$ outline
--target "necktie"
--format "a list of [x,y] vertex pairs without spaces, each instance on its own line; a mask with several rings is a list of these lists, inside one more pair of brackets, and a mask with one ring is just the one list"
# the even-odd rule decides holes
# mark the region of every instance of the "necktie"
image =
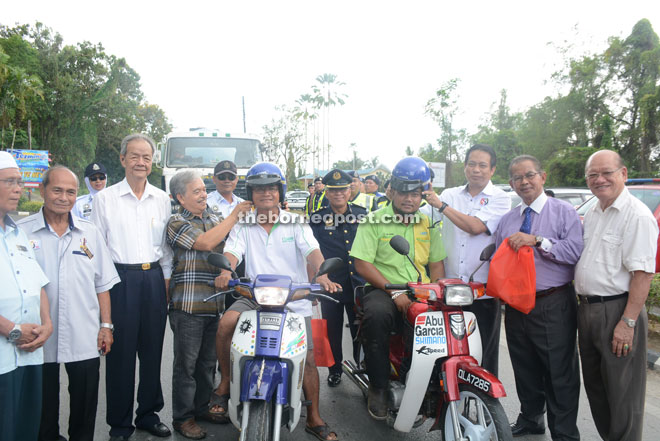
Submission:
[[524,219],[522,224],[520,228],[520,232],[526,233],[529,234],[531,233],[531,214],[532,210],[531,207],[528,207],[523,210],[524,215]]

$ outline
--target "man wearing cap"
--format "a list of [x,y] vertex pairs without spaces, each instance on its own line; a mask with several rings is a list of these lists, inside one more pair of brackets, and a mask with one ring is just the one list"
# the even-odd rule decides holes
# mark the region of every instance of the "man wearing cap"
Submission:
[[599,201],[584,214],[584,251],[575,269],[575,282],[580,304],[578,308],[579,347],[585,388],[594,422],[601,437],[608,440],[642,440],[647,368],[647,342],[648,322],[645,304],[654,275],[657,246],[658,226],[653,214],[645,204],[630,193],[625,185],[628,175],[622,159],[615,151],[600,150],[589,157],[585,166],[586,183]]
[[39,440],[63,439],[59,432],[60,362],[64,364],[68,377],[70,398],[69,427],[69,440],[90,440],[94,438],[97,405],[100,361],[99,356],[109,353],[113,342],[109,289],[120,281],[109,252],[97,228],[90,222],[71,215],[70,211],[76,200],[78,177],[65,166],[53,166],[45,172],[39,190],[45,202],[40,212],[16,222],[26,232],[37,261],[50,280],[46,288],[49,301],[54,332],[44,346],[43,385],[43,402]]
[[309,183],[307,187],[308,191],[310,195],[313,195],[315,190],[314,189],[314,185],[313,183]]
[[80,196],[77,199],[71,212],[75,216],[88,220],[90,219],[92,208],[93,199],[95,195],[106,187],[107,183],[107,172],[105,167],[102,163],[94,162],[85,167],[84,176],[85,183],[89,191],[89,194]]
[[375,174],[366,176],[364,180],[364,185],[365,193],[373,196],[377,199],[383,196],[384,194],[378,191],[380,184],[380,178]]
[[14,157],[4,150],[0,154],[0,244],[0,283],[3,287],[0,291],[0,429],[0,438],[15,441],[32,441],[37,439],[42,402],[42,374],[43,352],[41,348],[52,333],[53,329],[49,314],[48,298],[44,288],[48,280],[35,259],[34,253],[25,234],[7,214],[16,209],[24,185]]
[[238,182],[237,167],[234,162],[228,160],[224,160],[215,165],[214,172],[213,181],[216,187],[216,190],[207,195],[207,204],[216,215],[221,215],[224,219],[228,218],[231,213],[238,204],[245,201],[233,193],[235,190]]
[[314,193],[307,198],[306,206],[305,211],[308,216],[312,214],[315,211],[327,206],[328,202],[325,196],[324,187],[321,176],[314,179]]
[[[354,260],[349,254],[360,220],[367,214],[367,210],[357,205],[348,205],[350,190],[351,177],[344,171],[337,169],[333,169],[324,176],[323,181],[326,196],[330,205],[313,213],[310,217],[310,225],[324,258],[340,257],[344,262],[342,269],[330,275],[330,280],[341,285],[342,291],[334,296],[341,303],[336,303],[321,299],[323,318],[327,320],[328,336],[334,359],[335,364],[329,368],[328,385],[335,388],[341,382],[343,354],[342,351],[342,340],[344,311],[346,311],[351,334],[354,340],[357,329],[355,322],[354,299],[354,288],[365,283],[355,269]],[[356,353],[353,358],[357,359]]]
[[[111,302],[115,330],[113,350],[106,359],[107,422],[110,427],[111,440],[129,439],[136,427],[160,437],[171,436],[169,428],[161,422],[157,414],[164,406],[160,377],[162,349],[167,313],[167,286],[171,274],[172,251],[166,241],[166,226],[171,214],[170,198],[165,192],[148,183],[147,177],[151,173],[155,142],[144,134],[131,134],[121,141],[120,160],[126,175],[122,181],[97,194],[94,200],[92,219],[106,242],[122,282],[111,288]],[[140,368],[135,426],[132,417],[133,410],[136,355],[140,358]]]
[[350,187],[351,192],[348,203],[353,205],[357,205],[365,208],[368,212],[372,211],[372,206],[373,208],[375,197],[371,195],[361,192],[361,189],[363,184],[361,179],[355,169],[347,172],[348,175],[351,176],[352,180]]

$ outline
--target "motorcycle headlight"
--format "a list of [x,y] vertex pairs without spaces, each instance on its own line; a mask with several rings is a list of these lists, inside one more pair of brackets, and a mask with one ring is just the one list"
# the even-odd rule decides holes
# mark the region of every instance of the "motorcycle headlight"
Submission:
[[473,295],[473,291],[471,287],[467,285],[450,285],[445,288],[445,304],[452,306],[464,306],[471,305],[474,299]]
[[253,289],[255,299],[258,304],[266,306],[279,306],[284,305],[287,299],[289,291],[288,288],[276,287],[258,287]]

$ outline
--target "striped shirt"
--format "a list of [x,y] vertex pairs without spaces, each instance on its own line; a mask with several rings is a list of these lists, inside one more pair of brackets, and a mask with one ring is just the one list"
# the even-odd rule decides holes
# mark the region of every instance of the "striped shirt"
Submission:
[[[204,304],[203,299],[215,293],[215,288],[209,285],[220,273],[220,269],[211,265],[206,261],[210,252],[194,250],[193,245],[200,235],[216,226],[224,219],[220,216],[214,215],[208,207],[199,218],[187,210],[182,208],[179,213],[172,215],[167,224],[167,241],[173,251],[173,269],[170,284],[170,309],[181,311],[196,315],[216,315],[222,312],[224,308],[224,301],[222,297],[217,298]],[[224,242],[215,248],[212,252],[223,253]]]

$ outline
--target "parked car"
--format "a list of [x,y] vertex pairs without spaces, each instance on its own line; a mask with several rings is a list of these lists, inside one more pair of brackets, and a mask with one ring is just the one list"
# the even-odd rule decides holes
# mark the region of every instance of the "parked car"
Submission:
[[[626,183],[627,188],[631,194],[639,199],[646,204],[654,215],[660,228],[660,178],[646,178],[642,179],[629,179]],[[598,199],[594,197],[585,202],[576,209],[582,220],[586,212],[597,203]],[[660,236],[658,239],[658,253],[656,256],[656,272],[660,272]]]
[[588,188],[547,188],[545,189],[553,191],[555,198],[563,200],[569,203],[575,207],[577,207],[584,203],[586,200],[590,199],[594,196]]
[[293,190],[286,193],[285,199],[288,203],[289,209],[304,210],[306,201],[308,196],[309,196],[309,192],[300,190]]

